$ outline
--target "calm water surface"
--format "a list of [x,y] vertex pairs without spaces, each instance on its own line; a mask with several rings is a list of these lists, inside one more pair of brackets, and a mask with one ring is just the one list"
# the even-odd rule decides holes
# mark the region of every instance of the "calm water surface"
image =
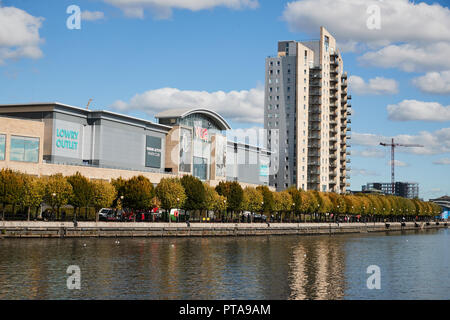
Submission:
[[[331,236],[283,236],[235,238],[211,238],[171,239],[167,238],[119,239],[120,243],[116,244],[114,239],[0,239],[0,299],[450,299],[450,233],[448,229],[383,234]],[[69,290],[65,283],[69,276],[66,272],[68,265],[78,265],[81,270],[81,290]],[[366,272],[369,265],[378,265],[381,270],[381,290],[367,290],[366,281],[369,276]]]

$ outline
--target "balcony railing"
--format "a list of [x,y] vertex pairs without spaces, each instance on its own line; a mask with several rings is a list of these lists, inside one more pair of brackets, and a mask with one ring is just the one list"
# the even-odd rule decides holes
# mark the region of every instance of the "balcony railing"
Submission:
[[321,131],[321,127],[319,126],[310,126],[307,128],[311,131]]
[[309,91],[309,95],[312,96],[321,96],[321,94],[322,94],[320,89],[315,88],[311,88]]

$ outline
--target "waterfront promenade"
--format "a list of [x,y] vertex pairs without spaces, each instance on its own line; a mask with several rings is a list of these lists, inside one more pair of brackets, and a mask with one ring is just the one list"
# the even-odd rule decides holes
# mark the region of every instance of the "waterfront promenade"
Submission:
[[78,222],[75,227],[74,222],[8,221],[1,221],[0,226],[0,238],[35,238],[94,237],[197,237],[220,236],[247,236],[270,235],[308,235],[362,233],[410,230],[422,230],[448,227],[446,223],[442,222],[438,223],[434,222],[427,223],[423,222],[408,222],[402,223],[398,222],[384,223],[321,223],[204,223],[162,223],[128,222]]

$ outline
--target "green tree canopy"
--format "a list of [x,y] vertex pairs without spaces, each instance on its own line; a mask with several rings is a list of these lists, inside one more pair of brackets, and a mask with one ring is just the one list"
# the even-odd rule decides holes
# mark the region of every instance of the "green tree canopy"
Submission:
[[110,182],[100,180],[96,180],[91,182],[92,186],[92,192],[93,194],[92,199],[92,203],[95,209],[96,213],[96,221],[99,218],[98,213],[101,208],[107,208],[111,206],[113,202],[116,198],[117,192],[114,186]]
[[93,184],[85,177],[78,172],[76,174],[71,176],[67,177],[67,181],[69,182],[72,187],[73,192],[69,200],[69,204],[70,204],[75,208],[87,207],[91,204],[94,194]]
[[123,189],[123,195],[124,197],[123,202],[124,206],[130,208],[134,210],[142,210],[149,209],[152,205],[152,199],[154,196],[154,189],[153,185],[148,178],[141,175],[133,177],[125,182]]
[[168,211],[174,208],[182,207],[186,200],[186,196],[185,191],[180,181],[180,179],[176,178],[163,178],[157,186],[155,190],[156,196],[159,200],[162,208],[167,211]]
[[185,175],[180,180],[183,187],[185,191],[186,196],[186,200],[184,201],[183,208],[186,210],[200,210],[205,209],[205,202],[206,198],[205,189],[201,180],[191,175]]
[[246,187],[244,190],[243,194],[242,209],[253,213],[261,211],[263,207],[262,204],[263,200],[263,196],[261,192],[256,189],[252,187]]
[[57,208],[59,212],[59,208],[69,203],[69,201],[72,196],[72,186],[68,183],[66,178],[61,175],[63,174],[56,174],[47,178],[45,185],[44,194],[44,200],[48,205],[52,207],[53,211]]
[[264,203],[262,209],[264,213],[270,213],[274,211],[274,199],[272,191],[266,186],[259,186],[255,188],[262,194]]

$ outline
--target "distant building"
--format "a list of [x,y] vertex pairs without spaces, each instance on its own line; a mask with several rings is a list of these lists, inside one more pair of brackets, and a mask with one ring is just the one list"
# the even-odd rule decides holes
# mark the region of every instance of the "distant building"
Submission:
[[430,199],[429,201],[437,204],[443,209],[442,216],[443,219],[448,219],[449,214],[450,210],[450,196],[442,196],[442,197],[434,199]]
[[364,186],[362,186],[362,192],[369,192],[377,190],[384,194],[393,195],[399,196],[411,199],[418,198],[419,196],[419,184],[410,182],[396,182],[394,188],[394,192],[393,192],[391,183],[373,182],[375,183],[368,183]]
[[158,123],[105,110],[91,110],[53,102],[20,104],[0,105],[0,169],[8,168],[36,176],[46,176],[58,173],[68,176],[79,172],[91,179],[111,180],[119,177],[128,178],[137,175],[144,175],[156,184],[163,178],[192,175],[213,186],[223,181],[237,181],[244,186],[269,185],[270,152],[264,148],[227,140],[226,131],[232,129],[223,117],[211,110],[202,108],[170,109],[156,115]]

